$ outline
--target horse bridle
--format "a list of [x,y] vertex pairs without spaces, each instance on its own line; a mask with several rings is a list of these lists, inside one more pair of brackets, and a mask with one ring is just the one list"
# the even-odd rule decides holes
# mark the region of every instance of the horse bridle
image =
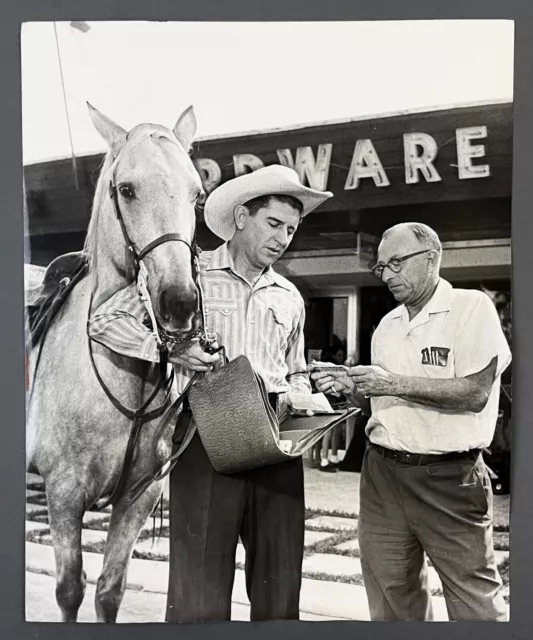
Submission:
[[122,233],[128,249],[132,254],[137,270],[141,260],[145,258],[151,251],[162,244],[171,241],[176,241],[184,243],[189,249],[194,257],[198,255],[198,248],[194,238],[192,243],[185,239],[178,233],[169,233],[163,235],[151,242],[143,249],[139,251],[134,242],[130,239],[119,204],[118,197],[118,189],[111,179],[109,185],[110,196],[114,204],[115,212],[121,228]]
[[[168,334],[159,325],[151,328],[159,334],[158,346],[160,353],[158,381],[149,396],[138,409],[131,409],[123,405],[112,393],[102,378],[96,366],[90,336],[89,340],[89,353],[94,372],[104,392],[117,410],[133,422],[120,475],[117,483],[108,498],[95,508],[102,510],[110,504],[115,504],[123,497],[135,451],[143,424],[166,414],[156,432],[161,434],[161,425],[167,425],[177,415],[189,389],[198,375],[193,376],[185,389],[173,404],[169,405],[174,377],[174,370],[167,377],[168,353],[167,342],[181,344],[200,336],[200,342],[206,350],[212,353],[220,349],[209,349],[211,341],[207,336],[198,258],[200,250],[196,243],[196,230],[191,243],[179,233],[169,233],[156,238],[140,251],[129,236],[119,204],[117,187],[111,178],[109,185],[109,192],[114,205],[116,215],[128,250],[134,259],[136,280],[141,274],[142,260],[157,247],[168,242],[182,242],[188,247],[191,254],[191,266],[198,293],[197,315],[201,313],[203,319],[202,326],[183,336],[176,337]],[[137,485],[135,495],[130,502],[135,501],[153,481],[158,480],[165,476],[177,460],[177,453],[170,457],[172,463],[166,471],[160,470],[153,477]],[[159,407],[149,410],[150,406],[163,388],[165,397]]]
[[140,251],[130,237],[128,233],[122,213],[120,208],[118,196],[118,190],[115,184],[110,179],[109,188],[110,196],[114,204],[115,212],[118,221],[128,250],[133,258],[135,266],[135,279],[138,278],[142,260],[152,251],[157,247],[168,242],[183,242],[188,248],[191,255],[191,266],[195,283],[198,293],[198,299],[196,313],[198,315],[202,314],[204,326],[192,331],[184,336],[177,337],[169,335],[162,327],[158,326],[152,328],[159,333],[159,336],[163,339],[163,343],[168,342],[180,344],[199,336],[203,333],[205,339],[205,317],[203,317],[203,309],[202,290],[199,275],[199,267],[198,258],[200,250],[196,242],[196,230],[192,242],[190,242],[178,233],[170,233],[164,234],[151,242]]

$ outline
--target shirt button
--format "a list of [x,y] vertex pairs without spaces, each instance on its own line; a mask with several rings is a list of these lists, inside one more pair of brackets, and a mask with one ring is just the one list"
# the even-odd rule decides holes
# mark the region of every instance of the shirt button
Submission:
[[225,309],[224,312],[227,313],[229,312],[229,309]]
[[252,324],[254,324],[255,320],[254,322],[254,319],[251,319],[250,322]]

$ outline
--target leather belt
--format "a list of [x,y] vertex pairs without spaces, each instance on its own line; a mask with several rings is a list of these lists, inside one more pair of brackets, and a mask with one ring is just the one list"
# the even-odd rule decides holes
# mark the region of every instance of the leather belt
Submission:
[[453,452],[442,454],[418,454],[388,449],[379,445],[371,443],[371,447],[382,457],[391,459],[402,464],[415,465],[424,465],[433,464],[441,462],[450,462],[468,459],[475,460],[481,452],[480,448],[462,452]]

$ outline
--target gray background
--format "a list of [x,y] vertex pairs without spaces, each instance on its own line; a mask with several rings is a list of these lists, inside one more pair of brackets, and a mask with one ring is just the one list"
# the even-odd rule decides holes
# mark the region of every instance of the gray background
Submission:
[[[531,197],[533,154],[533,2],[529,0],[446,0],[410,0],[401,5],[399,0],[336,1],[298,0],[271,0],[253,3],[249,0],[191,0],[187,5],[171,0],[103,0],[2,0],[0,12],[0,128],[1,132],[0,211],[0,308],[2,314],[0,388],[1,393],[0,510],[0,638],[136,638],[156,633],[159,638],[191,637],[232,638],[283,636],[308,638],[351,637],[412,638],[414,634],[438,638],[514,638],[521,640],[533,637],[533,561],[531,549],[533,502],[530,489],[533,485],[533,418],[533,345],[531,323],[533,308],[529,262],[533,255],[533,216]],[[515,20],[514,157],[513,197],[513,390],[514,394],[513,473],[511,519],[511,623],[497,625],[488,623],[424,624],[335,622],[327,623],[282,622],[187,625],[94,625],[37,624],[24,622],[25,423],[24,402],[22,154],[21,149],[20,60],[20,22],[52,20],[336,20],[459,19],[495,18]],[[357,92],[357,70],[354,64],[353,87]]]

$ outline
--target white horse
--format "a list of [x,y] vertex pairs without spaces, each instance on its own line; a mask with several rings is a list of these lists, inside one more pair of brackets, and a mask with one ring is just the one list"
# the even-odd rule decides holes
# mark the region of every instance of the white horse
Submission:
[[[195,203],[203,188],[188,152],[197,127],[192,107],[179,117],[173,132],[159,125],[139,124],[128,133],[94,108],[89,107],[93,123],[109,146],[96,189],[85,249],[89,259],[89,273],[76,285],[53,321],[42,343],[42,353],[35,369],[40,343],[30,353],[30,382],[27,428],[27,464],[44,478],[56,564],[56,597],[64,621],[75,621],[85,593],[86,576],[82,566],[81,532],[84,513],[100,499],[113,493],[121,473],[133,421],[111,403],[95,372],[122,406],[136,409],[157,389],[151,408],[162,407],[165,397],[158,367],[136,359],[123,357],[94,342],[89,346],[86,326],[90,313],[119,290],[135,281],[140,257],[146,270],[149,296],[159,328],[175,337],[190,335],[198,324],[198,296],[191,253],[195,235]],[[155,482],[132,504],[127,499],[135,482],[159,469],[152,442],[160,418],[154,418],[142,426],[124,491],[113,506],[102,569],[97,586],[95,603],[98,622],[115,622],[125,589],[127,572],[134,545],[142,527],[162,494],[162,481]],[[172,430],[171,424],[162,435],[159,450],[170,454]],[[91,365],[91,350],[95,366]]]

